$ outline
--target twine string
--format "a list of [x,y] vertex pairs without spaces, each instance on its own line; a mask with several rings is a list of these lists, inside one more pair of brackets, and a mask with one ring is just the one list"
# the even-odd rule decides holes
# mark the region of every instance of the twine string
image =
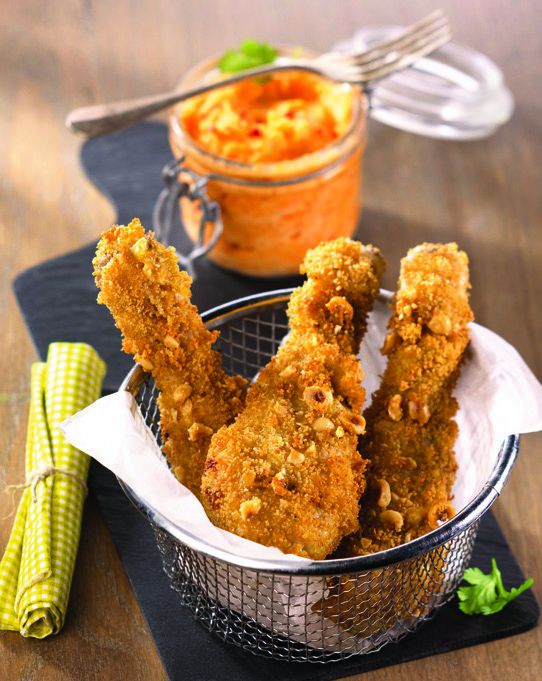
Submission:
[[77,473],[71,470],[55,467],[54,465],[41,462],[25,479],[25,483],[14,485],[8,485],[4,491],[12,491],[12,504],[13,502],[13,494],[16,490],[30,488],[33,503],[37,503],[37,495],[36,488],[39,483],[47,478],[56,474],[60,474],[69,476],[76,480],[82,488],[86,497],[88,493],[88,489],[84,478]]

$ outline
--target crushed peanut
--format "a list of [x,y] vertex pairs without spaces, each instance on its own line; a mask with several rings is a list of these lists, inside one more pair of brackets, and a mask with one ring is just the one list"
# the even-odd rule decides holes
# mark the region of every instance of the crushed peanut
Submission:
[[431,319],[427,324],[428,328],[434,333],[438,335],[443,335],[447,336],[451,332],[452,328],[452,322],[450,318],[441,311],[439,310],[433,315]]
[[455,510],[453,506],[450,502],[441,502],[434,505],[428,510],[427,519],[431,527],[436,527],[440,524],[452,518],[455,514]]
[[137,357],[138,362],[142,367],[145,371],[151,371],[154,367],[153,363],[151,361],[144,357]]
[[338,417],[341,423],[346,429],[348,432],[359,435],[365,432],[366,421],[364,417],[360,415],[349,412],[341,412]]
[[245,522],[252,516],[256,515],[260,511],[261,507],[261,500],[258,496],[253,498],[240,504],[240,513],[242,518]]
[[309,406],[314,406],[320,411],[324,412],[330,407],[333,401],[333,395],[331,391],[317,386],[309,386],[304,390],[303,399]]
[[183,404],[181,408],[181,412],[182,414],[185,418],[189,418],[191,416],[192,412],[192,401],[189,397]]
[[189,439],[192,441],[196,441],[210,436],[213,434],[213,430],[209,427],[199,423],[194,422],[188,430]]
[[318,418],[312,423],[312,427],[315,431],[320,432],[329,431],[334,429],[334,425],[332,421],[328,418],[323,416]]
[[386,335],[383,347],[382,348],[381,353],[385,355],[389,354],[399,345],[400,339],[399,334],[395,331],[391,331]]
[[375,483],[375,488],[378,494],[377,505],[384,509],[390,504],[391,500],[391,491],[389,483],[384,479],[378,479]]
[[405,511],[405,520],[408,526],[412,528],[416,529],[420,526],[424,519],[425,515],[425,510],[421,507],[417,506],[413,506]]
[[415,470],[418,465],[415,459],[411,457],[406,457],[400,456],[392,460],[394,465],[402,469],[411,470]]
[[341,296],[333,296],[326,305],[326,307],[332,315],[341,316],[343,323],[346,321],[350,321],[353,317],[353,308],[351,304],[347,301],[345,297]]
[[426,424],[429,420],[430,416],[429,410],[426,404],[417,399],[411,399],[408,403],[409,414],[412,420],[419,422],[422,425]]
[[191,386],[187,384],[180,384],[175,390],[173,394],[174,400],[182,404],[186,401],[191,394],[192,394],[193,390]]
[[170,335],[166,335],[164,339],[164,345],[171,350],[175,350],[175,349],[179,348],[179,343],[175,338]]
[[397,532],[402,528],[404,521],[403,516],[398,511],[392,510],[386,510],[381,512],[379,517],[381,522],[386,525],[392,526]]
[[274,492],[279,496],[283,496],[287,493],[288,489],[286,478],[284,471],[281,471],[272,478],[271,482],[271,486]]
[[243,405],[241,401],[238,397],[234,396],[231,401],[231,404],[234,410],[237,412],[241,411]]
[[290,365],[283,369],[279,374],[281,378],[290,378],[297,374],[297,369],[294,365]]
[[292,464],[297,466],[302,464],[303,463],[305,459],[305,455],[302,453],[294,449],[292,449],[287,459],[288,462]]
[[277,402],[273,405],[273,409],[276,414],[281,417],[284,417],[288,415],[288,408],[284,405],[283,405],[278,402]]
[[393,421],[400,421],[403,416],[403,412],[401,407],[402,397],[400,394],[395,394],[390,400],[388,404],[388,414]]

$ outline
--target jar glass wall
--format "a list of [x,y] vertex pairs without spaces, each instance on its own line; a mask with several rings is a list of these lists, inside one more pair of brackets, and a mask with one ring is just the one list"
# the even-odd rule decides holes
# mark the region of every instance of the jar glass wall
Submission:
[[[226,268],[248,275],[265,277],[296,273],[307,250],[321,242],[343,236],[352,236],[357,226],[361,206],[362,158],[366,140],[366,100],[354,86],[343,85],[344,90],[352,94],[352,116],[347,130],[339,139],[316,151],[292,159],[266,163],[244,163],[218,156],[204,149],[187,134],[181,123],[181,105],[172,110],[169,120],[169,137],[174,156],[185,157],[184,166],[199,175],[208,177],[207,196],[220,204],[224,230],[217,244],[207,255],[212,261]],[[196,203],[181,198],[182,221],[192,241],[197,241],[200,227],[201,209]],[[216,72],[217,59],[212,59],[193,68],[181,84],[182,88],[193,86]]]

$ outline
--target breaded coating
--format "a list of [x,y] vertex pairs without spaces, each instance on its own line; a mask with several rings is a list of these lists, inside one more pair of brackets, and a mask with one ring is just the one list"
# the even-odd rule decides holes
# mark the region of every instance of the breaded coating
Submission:
[[357,528],[360,495],[365,486],[363,472],[366,464],[357,450],[358,437],[365,427],[361,414],[365,393],[361,385],[363,372],[354,354],[370,310],[379,291],[379,280],[385,264],[378,250],[344,238],[321,245],[307,254],[302,271],[308,275],[308,281],[293,293],[288,309],[291,331],[286,341],[250,389],[245,408],[233,424],[220,430],[212,439],[202,481],[202,502],[213,523],[240,536],[283,551],[318,560],[323,559],[333,551],[344,536]]
[[388,335],[381,351],[389,357],[380,386],[366,412],[367,432],[362,442],[362,454],[370,460],[367,493],[361,502],[359,533],[345,540],[339,551],[340,555],[361,555],[397,546],[436,528],[442,522],[455,514],[451,501],[451,490],[457,469],[453,448],[457,435],[457,424],[452,420],[457,410],[457,402],[452,396],[463,354],[469,339],[468,324],[473,318],[468,302],[468,257],[452,244],[424,244],[412,249],[402,261],[399,288],[394,298]]
[[239,377],[230,377],[224,373],[220,354],[210,349],[218,334],[206,329],[195,307],[190,302],[191,277],[179,269],[175,248],[164,248],[135,218],[128,226],[115,226],[102,234],[93,263],[96,283],[100,290],[97,301],[108,307],[123,335],[123,350],[133,356],[143,368],[151,373],[160,392],[158,403],[161,415],[161,431],[164,442],[163,450],[177,479],[199,497],[202,472],[212,434],[233,420],[242,407],[246,393],[246,381]]

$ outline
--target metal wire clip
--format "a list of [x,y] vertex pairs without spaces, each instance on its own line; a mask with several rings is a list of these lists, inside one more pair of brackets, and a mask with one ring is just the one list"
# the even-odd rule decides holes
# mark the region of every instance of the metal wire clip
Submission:
[[[182,229],[185,229],[180,204],[181,197],[186,198],[191,201],[198,201],[202,211],[197,241],[195,242],[191,251],[186,255],[178,253],[179,264],[186,270],[194,281],[197,276],[194,266],[195,262],[206,254],[215,246],[223,231],[223,225],[219,203],[208,198],[207,191],[208,176],[201,176],[187,168],[183,164],[185,160],[184,155],[167,164],[162,171],[162,176],[166,186],[160,193],[153,209],[153,228],[158,239],[167,246],[170,242],[170,235],[174,220],[177,214]],[[205,228],[211,222],[213,226],[211,235],[204,244]]]

